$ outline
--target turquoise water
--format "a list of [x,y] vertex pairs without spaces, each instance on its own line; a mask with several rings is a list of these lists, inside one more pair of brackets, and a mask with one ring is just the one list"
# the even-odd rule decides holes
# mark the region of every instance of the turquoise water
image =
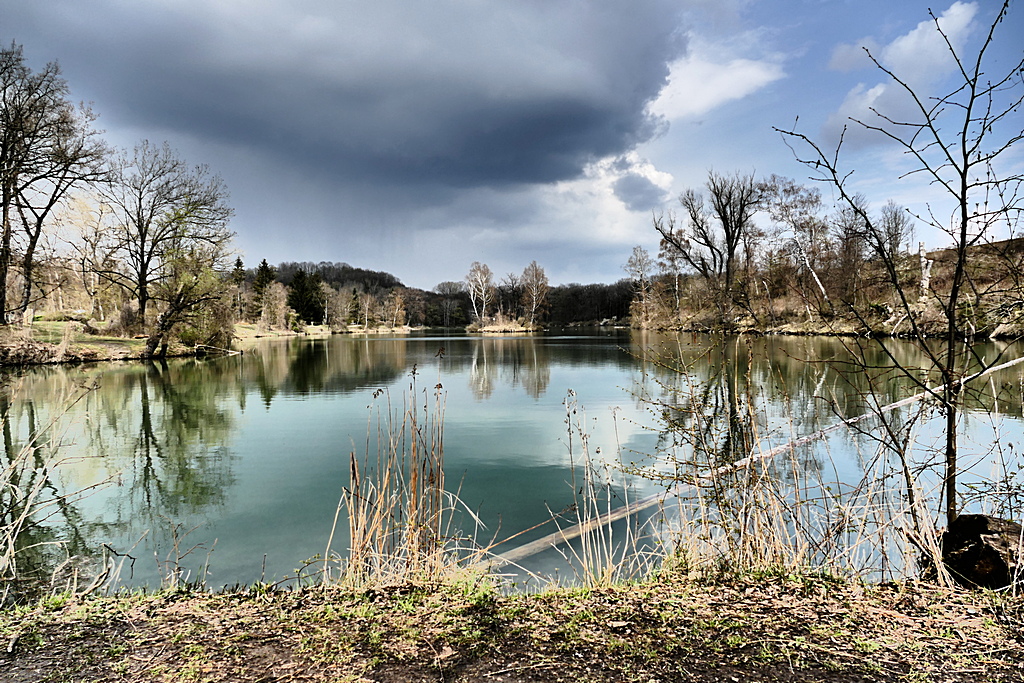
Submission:
[[[578,501],[582,437],[608,484],[611,506],[661,491],[665,483],[623,474],[621,465],[634,463],[664,474],[699,441],[719,465],[831,424],[840,416],[861,413],[876,395],[882,404],[912,391],[902,381],[842,364],[852,351],[832,339],[726,339],[646,335],[624,331],[505,337],[436,336],[291,338],[262,341],[254,350],[232,357],[31,369],[9,377],[4,399],[6,455],[10,461],[33,433],[40,434],[36,457],[61,461],[44,489],[56,495],[97,487],[48,510],[49,517],[27,532],[23,544],[63,541],[44,548],[47,563],[73,554],[98,567],[104,551],[126,554],[120,579],[128,585],[157,585],[170,560],[213,586],[282,579],[325,551],[339,499],[348,481],[349,456],[375,452],[377,416],[407,404],[411,394],[421,406],[439,386],[444,405],[446,487],[485,525],[481,529],[460,516],[461,530],[482,542],[543,525],[516,540],[523,543],[555,530],[549,518]],[[1021,372],[1014,370],[992,379],[984,394],[970,399],[966,446],[978,482],[1014,481],[1021,422]],[[798,466],[820,480],[853,485],[872,467],[873,445],[843,434],[797,451]],[[527,561],[529,571],[569,573],[560,554],[550,552]],[[937,418],[933,413],[918,422],[913,436],[923,450],[936,438]],[[936,485],[925,454],[920,456],[922,488]],[[909,346],[895,345],[909,366],[921,360]],[[330,552],[345,554],[348,537],[342,529]],[[885,368],[887,358],[868,346],[870,364]],[[991,359],[1014,348],[983,347]]]

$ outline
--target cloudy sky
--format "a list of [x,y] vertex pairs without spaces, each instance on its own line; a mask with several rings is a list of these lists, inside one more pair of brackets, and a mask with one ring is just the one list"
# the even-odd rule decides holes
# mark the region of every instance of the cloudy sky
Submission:
[[[260,261],[339,261],[394,273],[408,285],[426,288],[465,275],[473,261],[485,262],[500,276],[538,260],[554,283],[617,281],[634,244],[658,250],[650,213],[672,209],[681,190],[700,185],[709,170],[808,177],[772,126],[797,129],[827,143],[849,119],[873,106],[898,105],[882,74],[865,59],[862,45],[919,88],[938,88],[951,68],[928,20],[931,5],[956,46],[971,46],[980,39],[998,3],[915,0],[215,0],[0,0],[0,41],[21,44],[31,65],[58,60],[76,98],[92,103],[109,143],[128,148],[140,140],[167,141],[189,162],[207,164],[230,187],[238,249],[249,267]],[[909,206],[926,200],[932,191],[912,181],[896,182],[901,162],[891,149],[859,133],[848,138],[845,158],[863,192],[879,206],[891,197]],[[998,47],[1005,61],[1019,60],[1024,8],[1014,7]]]

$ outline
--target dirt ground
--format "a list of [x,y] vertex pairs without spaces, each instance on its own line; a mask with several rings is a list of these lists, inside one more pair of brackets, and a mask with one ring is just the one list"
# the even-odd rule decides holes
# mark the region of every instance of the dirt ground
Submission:
[[767,577],[757,580],[704,583],[669,578],[636,585],[507,596],[480,582],[396,586],[358,592],[319,587],[287,591],[256,590],[218,595],[180,591],[106,598],[54,597],[33,606],[0,612],[0,682],[17,683],[52,681],[238,681],[267,683],[280,681],[477,682],[534,683],[560,681],[710,682],[909,681],[947,682],[1024,681],[1024,600],[991,593],[959,592],[922,585],[865,586],[822,579]]

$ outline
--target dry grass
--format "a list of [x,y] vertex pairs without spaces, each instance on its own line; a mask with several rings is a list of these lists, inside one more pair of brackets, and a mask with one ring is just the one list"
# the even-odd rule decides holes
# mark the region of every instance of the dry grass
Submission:
[[930,456],[913,452],[918,427],[931,409],[923,404],[888,413],[880,403],[868,409],[869,420],[849,425],[835,436],[845,448],[855,447],[861,471],[858,480],[844,480],[830,450],[827,429],[806,440],[794,424],[768,414],[768,393],[789,408],[780,412],[796,415],[795,407],[770,378],[776,371],[766,359],[752,377],[753,365],[721,361],[720,376],[698,380],[677,355],[655,356],[648,384],[660,394],[643,396],[659,419],[663,442],[654,461],[629,470],[633,473],[666,483],[666,513],[672,524],[662,534],[671,562],[699,575],[742,575],[752,572],[782,571],[798,573],[816,572],[881,580],[903,580],[918,576],[923,564],[939,568],[937,580],[949,582],[941,566],[936,522],[940,492],[917,458]]
[[[445,395],[440,381],[430,390],[417,391],[417,373],[414,368],[408,391],[400,406],[392,405],[390,394],[385,390],[375,392],[376,409],[368,426],[366,449],[362,457],[353,451],[349,458],[350,481],[340,501],[325,556],[325,583],[339,579],[345,585],[365,586],[436,579],[455,568],[465,557],[465,546],[460,532],[455,528],[457,497],[445,490],[444,459],[444,423]],[[338,524],[342,509],[346,515],[349,546],[346,554],[332,554],[331,548],[338,531]]]

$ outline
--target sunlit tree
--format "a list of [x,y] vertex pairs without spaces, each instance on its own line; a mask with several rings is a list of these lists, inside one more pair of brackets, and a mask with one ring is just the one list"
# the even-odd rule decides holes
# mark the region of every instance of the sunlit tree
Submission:
[[204,166],[190,166],[175,154],[167,144],[158,147],[144,140],[130,152],[124,151],[115,158],[110,168],[110,181],[103,191],[105,201],[112,210],[112,223],[107,232],[121,267],[100,271],[102,276],[124,288],[138,303],[139,318],[144,324],[154,285],[172,276],[176,268],[178,255],[183,251],[207,254],[212,260],[203,267],[222,267],[233,235],[226,226],[233,212],[227,203],[228,193],[223,181]]
[[523,308],[531,326],[535,325],[540,314],[546,306],[548,293],[550,289],[548,279],[543,268],[534,260],[524,269],[521,279]]

